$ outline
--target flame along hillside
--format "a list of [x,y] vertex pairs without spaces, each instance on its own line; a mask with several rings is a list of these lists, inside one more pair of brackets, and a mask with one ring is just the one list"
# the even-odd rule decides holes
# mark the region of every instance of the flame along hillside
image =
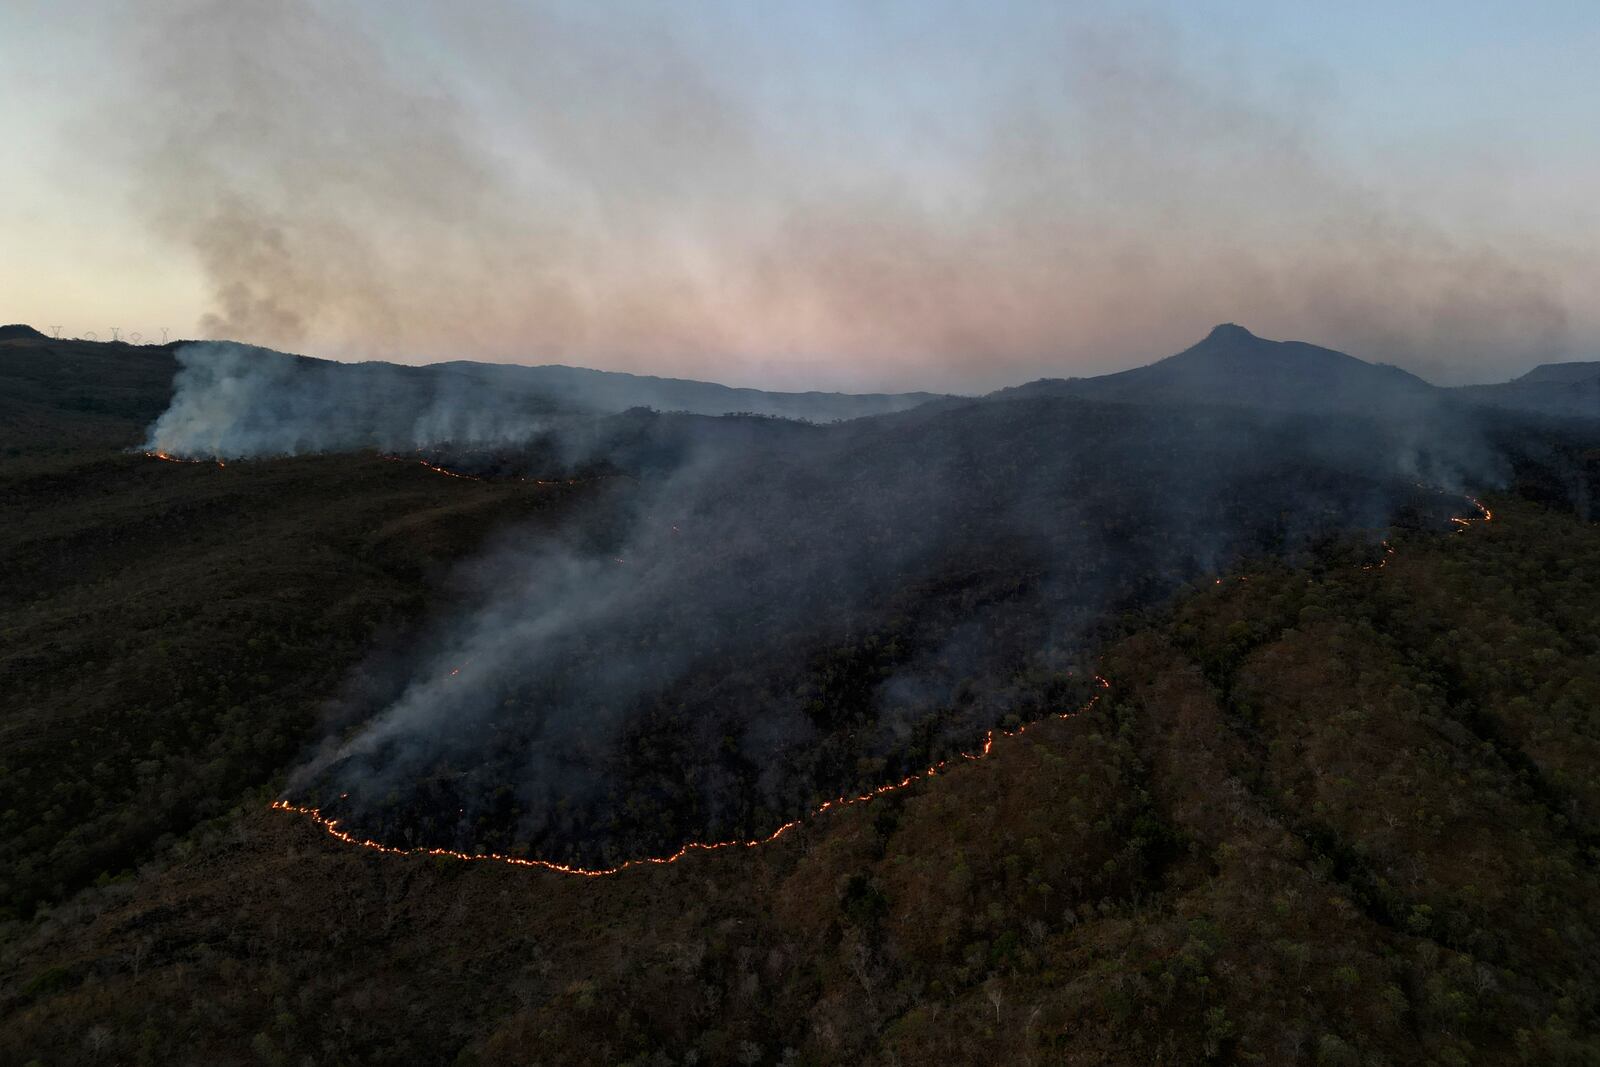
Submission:
[[[466,861],[491,862],[587,877],[602,877],[620,873],[631,868],[673,863],[694,853],[734,848],[752,848],[771,843],[802,824],[804,820],[798,819],[782,824],[765,836],[751,839],[687,843],[670,855],[633,858],[609,868],[584,868],[542,860],[491,853],[467,853],[424,846],[412,848],[394,848],[369,839],[362,839],[339,829],[337,820],[329,819],[316,808],[298,806],[284,800],[275,800],[271,809],[306,816],[338,841],[391,855],[435,857]],[[946,760],[894,782],[886,783],[854,796],[842,796],[822,803],[810,814],[812,818],[868,802],[939,774],[953,763]],[[992,751],[998,732],[991,730],[984,735],[982,747],[975,753],[960,753],[962,760],[985,759]],[[998,731],[1000,740],[1018,736],[1039,723],[1035,720],[1011,730]],[[1061,713],[1055,717],[1065,720],[1091,710],[1099,694],[1078,711]],[[1102,688],[1110,684],[1097,678]]]

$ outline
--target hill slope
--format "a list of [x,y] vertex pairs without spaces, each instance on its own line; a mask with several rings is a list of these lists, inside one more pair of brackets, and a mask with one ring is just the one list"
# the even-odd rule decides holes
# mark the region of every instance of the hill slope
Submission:
[[[170,393],[171,351],[0,341],[0,400],[31,419],[0,455],[0,761],[0,868],[13,914],[0,917],[0,1062],[689,1063],[1590,1063],[1600,1056],[1600,954],[1593,903],[1599,888],[1600,533],[1517,494],[1581,508],[1600,493],[1600,441],[1577,430],[1485,415],[1478,444],[1499,449],[1513,492],[1490,498],[1496,521],[1430,533],[1462,501],[1371,465],[1417,443],[1390,420],[1168,402],[1125,404],[1048,395],[944,403],[834,426],[630,413],[604,418],[610,473],[571,484],[517,480],[549,456],[476,454],[456,472],[362,454],[233,463],[169,463],[125,453]],[[671,843],[719,824],[770,830],[787,816],[785,782],[880,785],[945,740],[925,724],[1040,726],[909,786],[807,821],[762,848],[723,849],[597,881],[492,864],[374,854],[266,806],[323,737],[337,743],[424,661],[480,592],[527,591],[509,601],[589,607],[605,596],[557,600],[558,567],[531,567],[519,588],[504,565],[529,546],[567,545],[625,610],[568,645],[581,696],[619,678],[616,644],[642,678],[685,651],[714,653],[659,691],[617,749],[584,735],[569,764],[604,768],[588,838]],[[489,788],[469,820],[440,798],[496,764],[440,744],[412,820],[371,824],[400,844],[499,842],[525,798]],[[558,672],[507,670],[481,717],[447,721],[459,737],[525,742],[538,722],[507,709]],[[800,708],[819,743],[784,750],[756,727]],[[1062,721],[1088,684],[1053,668],[1101,672],[1112,687],[1090,712]],[[1316,536],[1395,516],[1390,546]],[[1293,548],[1299,566],[1259,559],[1219,582],[1207,572],[1252,551]],[[722,457],[705,487],[672,476],[705,445]],[[639,528],[664,567],[602,551]],[[514,667],[532,631],[504,625]],[[1015,650],[1040,653],[1043,670],[1016,669]]]
[[509,868],[387,857],[350,848],[257,802],[221,819],[139,874],[91,893],[8,940],[0,966],[0,1056],[55,1062],[291,1061],[525,1063],[531,1047],[548,1063],[952,1063],[1589,1063],[1598,1055],[1596,786],[1600,537],[1592,526],[1496,500],[1496,521],[1452,536],[1405,540],[1384,569],[1260,570],[1193,595],[1111,646],[1103,663],[1111,694],[1094,712],[997,745],[994,757],[803,828],[768,848],[717,853],[597,882]]
[[1587,362],[1570,362],[1542,364],[1514,381],[1523,383],[1552,382],[1572,383],[1600,378],[1600,360]]
[[1574,362],[1542,365],[1519,378],[1505,383],[1463,387],[1454,391],[1469,402],[1485,406],[1567,418],[1600,419],[1600,362]]
[[177,364],[173,354],[175,345],[152,346],[49,340],[35,335],[0,339],[0,449],[11,455],[94,447],[111,449],[132,446],[142,439],[145,429],[169,405]]

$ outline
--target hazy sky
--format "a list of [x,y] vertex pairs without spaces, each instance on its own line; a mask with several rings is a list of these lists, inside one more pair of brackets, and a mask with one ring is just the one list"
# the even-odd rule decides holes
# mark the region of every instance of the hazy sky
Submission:
[[1141,5],[927,0],[750,0],[421,3],[395,0],[0,0],[0,319],[83,332],[225,336],[336,358],[554,361],[783,387],[983,389],[1036,376],[1096,373],[1170,354],[1225,320],[1395,363],[1442,382],[1500,379],[1540,361],[1600,357],[1600,6],[1591,1],[1285,3],[1275,0],[1169,0]]

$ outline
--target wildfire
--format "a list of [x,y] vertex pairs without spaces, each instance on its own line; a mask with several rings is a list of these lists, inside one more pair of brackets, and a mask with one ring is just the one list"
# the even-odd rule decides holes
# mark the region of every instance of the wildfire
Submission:
[[[430,463],[422,459],[413,460],[425,469],[438,474],[467,481],[482,481],[487,480],[480,477],[463,473]],[[381,458],[389,461],[406,463],[413,462],[412,458],[396,455],[382,454]]]
[[179,457],[166,452],[157,450],[158,451],[146,451],[142,453],[145,457],[172,463],[189,464],[196,464],[210,462],[215,462],[217,467],[223,468],[227,465],[220,459],[209,461],[204,459]]
[[1487,523],[1492,521],[1493,515],[1491,511],[1482,501],[1467,495],[1464,499],[1472,505],[1479,513],[1477,518],[1454,516],[1449,520],[1464,529],[1477,522]]
[[429,463],[424,460],[417,460],[419,464],[428,470],[445,476],[472,481],[484,481],[481,477],[450,470],[444,467]]
[[426,460],[391,454],[382,454],[381,458],[391,461],[404,463],[415,462],[427,470],[437,474],[457,479],[477,482],[498,481],[518,482],[542,486],[563,484],[570,485],[579,484],[583,479],[574,478],[554,480],[528,478],[519,476],[491,479],[486,477],[464,473],[431,463]]
[[[763,837],[712,842],[688,842],[671,855],[634,858],[608,868],[589,868],[546,860],[525,858],[498,853],[468,853],[455,850],[422,846],[407,848],[391,846],[340,829],[340,821],[326,816],[316,807],[296,805],[286,800],[272,801],[271,809],[304,816],[341,842],[388,855],[437,857],[474,862],[492,862],[527,868],[538,868],[562,874],[596,878],[617,874],[631,868],[674,863],[692,853],[741,848],[755,848],[775,841],[808,819],[872,800],[938,774],[954,763],[952,759],[938,762],[924,770],[857,795],[844,795],[823,803],[806,816],[784,823]],[[1101,690],[1080,708],[1035,720],[1011,730],[988,730],[979,753],[960,753],[965,760],[980,760],[990,755],[996,739],[1015,737],[1051,718],[1067,720],[1090,711],[1109,687],[1107,679],[1097,676],[1095,680]]]
[[1363,565],[1362,569],[1368,571],[1384,569],[1396,553],[1396,549],[1392,543],[1386,540],[1382,542],[1384,552],[1382,557],[1374,563],[1370,563]]
[[[1450,521],[1464,528],[1477,521],[1490,522],[1493,518],[1493,512],[1479,499],[1469,495],[1460,496],[1478,512],[1478,518],[1469,518],[1453,516]],[[1445,489],[1418,482],[1414,484],[1417,488],[1443,495],[1456,495]]]
[[[776,841],[809,819],[870,801],[940,774],[957,760],[953,758],[937,762],[924,770],[856,795],[846,795],[824,802],[807,815],[784,823],[763,837],[707,842],[688,842],[669,855],[632,858],[610,867],[594,868],[492,852],[470,853],[449,849],[420,846],[407,848],[392,846],[340,829],[340,820],[328,817],[314,806],[297,805],[283,799],[273,801],[270,806],[273,810],[304,816],[340,842],[388,855],[437,857],[470,862],[488,862],[590,878],[608,877],[636,867],[661,866],[677,862],[692,853],[758,847]],[[1097,675],[1094,679],[1100,690],[1079,708],[1027,722],[1012,730],[988,730],[978,752],[960,752],[959,759],[972,762],[989,757],[997,740],[1015,737],[1052,718],[1067,720],[1091,711],[1111,685],[1105,678]],[[1451,520],[1464,528],[1477,521],[1492,522],[1491,510],[1475,497],[1465,497],[1479,513],[1478,519],[1456,517]],[[1383,559],[1362,569],[1382,569],[1397,552],[1393,544],[1385,540]],[[431,471],[472,480],[480,480],[419,461]],[[159,458],[171,458],[149,452]],[[459,666],[450,675],[459,674]]]

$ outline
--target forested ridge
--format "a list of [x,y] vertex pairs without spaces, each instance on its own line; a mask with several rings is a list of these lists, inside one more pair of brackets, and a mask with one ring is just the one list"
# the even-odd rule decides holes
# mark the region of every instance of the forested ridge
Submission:
[[1596,687],[1600,685],[1600,631],[1589,608],[1600,589],[1600,532],[1564,514],[1496,497],[1494,522],[1455,534],[1404,539],[1381,570],[1347,559],[1315,569],[1264,567],[1197,591],[1128,628],[1101,661],[1111,690],[1092,712],[999,744],[993,757],[805,827],[766,848],[705,855],[596,882],[525,870],[374,855],[331,842],[313,826],[265,809],[265,792],[211,821],[136,874],[83,894],[10,933],[6,948],[6,1053],[20,1062],[86,1062],[115,1047],[131,1062],[302,1062],[903,1062],[933,1054],[958,1062],[1591,1063],[1596,1055]]
[[[0,1063],[644,1063],[648,1064],[1027,1063],[1600,1063],[1600,639],[1600,534],[1585,510],[1600,458],[1591,440],[1558,427],[1514,461],[1507,489],[1484,497],[1495,518],[1442,533],[1419,502],[1388,535],[1389,554],[1360,537],[1303,538],[1288,558],[1256,555],[1162,597],[1136,597],[1089,629],[1077,682],[1026,677],[990,710],[1039,725],[929,779],[800,825],[776,841],[591,880],[494,864],[378,854],[332,840],[310,821],[268,809],[308,742],[450,607],[456,563],[513,532],[564,528],[631,475],[598,471],[574,484],[452,478],[374,455],[178,465],[122,452],[165,401],[171,359],[154,350],[119,364],[114,399],[48,387],[9,393],[18,411],[0,469],[6,543],[0,598],[6,918],[0,926]],[[842,683],[880,665],[892,633],[861,628],[820,667]],[[937,610],[1019,590],[1003,573],[929,590]],[[1090,710],[1065,720],[1048,714],[1078,706],[1092,672],[1110,684]],[[896,769],[868,760],[845,768],[851,786]]]

